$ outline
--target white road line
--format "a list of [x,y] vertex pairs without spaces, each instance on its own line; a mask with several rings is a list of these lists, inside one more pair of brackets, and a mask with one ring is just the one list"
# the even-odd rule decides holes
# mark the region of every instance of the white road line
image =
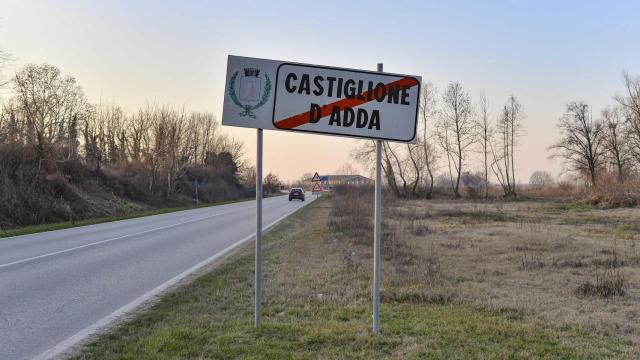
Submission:
[[133,236],[140,235],[156,231],[161,230],[208,219],[218,216],[250,210],[253,210],[249,208],[247,209],[243,209],[214,214],[205,217],[173,224],[165,226],[125,235],[95,242],[57,251],[15,261],[3,264],[0,264],[0,269],[7,267],[32,261],[57,255],[62,254],[81,249],[114,241]]
[[[52,359],[63,354],[86,338],[106,328],[119,318],[145,303],[169,288],[175,285],[181,280],[208,264],[223,256],[239,246],[243,244],[255,236],[255,232],[231,245],[212,256],[199,263],[153,289],[101,319],[97,322],[87,327],[49,349],[32,359],[34,360],[45,360]],[[264,232],[295,212],[301,209],[313,200],[293,210],[272,222],[268,225],[263,227]]]

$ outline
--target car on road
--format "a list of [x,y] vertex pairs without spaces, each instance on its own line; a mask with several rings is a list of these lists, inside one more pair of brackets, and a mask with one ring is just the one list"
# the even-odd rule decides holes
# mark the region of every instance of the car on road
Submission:
[[304,192],[302,188],[291,188],[289,192],[289,201],[291,201],[294,199],[298,199],[302,201],[306,200],[305,199],[305,195]]

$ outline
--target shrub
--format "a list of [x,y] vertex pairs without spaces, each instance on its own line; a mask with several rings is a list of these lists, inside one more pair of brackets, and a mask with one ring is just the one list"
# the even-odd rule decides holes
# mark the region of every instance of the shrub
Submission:
[[167,182],[166,175],[155,175],[155,185],[152,181],[152,170],[140,161],[123,162],[117,166],[105,166],[98,168],[76,159],[60,161],[47,161],[48,167],[41,166],[36,150],[31,146],[15,143],[0,144],[0,229],[10,229],[20,226],[73,220],[93,217],[122,215],[129,211],[150,206],[174,206],[193,203],[196,199],[192,181],[197,179],[199,183],[199,199],[204,202],[209,202],[234,199],[255,194],[254,190],[240,186],[236,176],[227,167],[210,165],[192,166],[183,166],[173,181],[174,191],[167,197]]
[[613,268],[610,268],[601,273],[596,273],[596,278],[594,282],[588,281],[581,284],[574,292],[579,296],[596,296],[606,298],[618,296],[624,296],[628,287],[626,279],[621,271]]
[[335,187],[330,216],[329,225],[336,230],[352,236],[357,243],[367,244],[371,244],[371,237],[373,229],[373,189],[370,187]]
[[640,205],[640,185],[639,174],[635,173],[630,173],[622,180],[610,173],[606,173],[599,176],[597,186],[590,188],[585,194],[585,198],[584,202],[591,205],[598,205],[604,208],[627,207],[634,207]]

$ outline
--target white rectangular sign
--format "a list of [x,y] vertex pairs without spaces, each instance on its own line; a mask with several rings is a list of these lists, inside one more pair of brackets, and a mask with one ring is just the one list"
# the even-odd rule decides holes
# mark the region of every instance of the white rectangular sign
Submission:
[[415,142],[415,138],[421,77],[295,63],[245,57],[229,56],[228,61],[222,125],[326,134],[404,142]]

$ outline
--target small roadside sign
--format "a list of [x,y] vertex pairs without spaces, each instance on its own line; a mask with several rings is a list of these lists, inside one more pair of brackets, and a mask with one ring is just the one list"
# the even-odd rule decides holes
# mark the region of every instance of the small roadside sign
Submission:
[[323,191],[322,186],[319,182],[315,182],[312,191],[312,193],[319,193]]
[[228,58],[222,121],[222,125],[274,130],[281,130],[415,143],[421,77],[305,64],[264,59],[233,56]]
[[321,178],[317,172],[316,172],[313,177],[311,181],[313,182],[317,182],[321,181]]

